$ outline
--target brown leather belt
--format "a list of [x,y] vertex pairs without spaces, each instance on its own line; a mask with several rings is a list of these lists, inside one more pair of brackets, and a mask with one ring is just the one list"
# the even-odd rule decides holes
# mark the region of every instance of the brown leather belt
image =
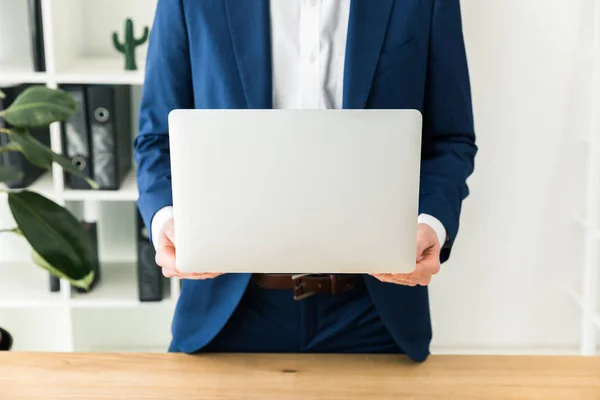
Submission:
[[334,295],[344,293],[353,290],[357,287],[358,280],[356,275],[338,275],[334,274],[326,275],[302,275],[280,274],[254,274],[252,277],[252,283],[263,289],[288,289],[293,290],[293,295],[295,300],[301,300],[316,294],[325,294]]

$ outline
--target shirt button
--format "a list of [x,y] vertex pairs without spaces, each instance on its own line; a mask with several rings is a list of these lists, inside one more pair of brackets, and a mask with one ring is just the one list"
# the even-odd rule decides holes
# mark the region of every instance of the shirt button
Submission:
[[317,2],[317,0],[308,0],[308,4],[312,7],[316,6]]
[[314,64],[316,62],[317,58],[316,54],[314,52],[310,54],[309,59],[310,64]]

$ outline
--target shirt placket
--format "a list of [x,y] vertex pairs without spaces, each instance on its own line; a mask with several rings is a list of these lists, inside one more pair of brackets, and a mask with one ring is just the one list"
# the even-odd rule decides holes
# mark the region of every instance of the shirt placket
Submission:
[[320,49],[320,33],[321,23],[320,18],[321,0],[301,0],[300,48],[301,54],[301,108],[306,109],[319,109],[321,101]]

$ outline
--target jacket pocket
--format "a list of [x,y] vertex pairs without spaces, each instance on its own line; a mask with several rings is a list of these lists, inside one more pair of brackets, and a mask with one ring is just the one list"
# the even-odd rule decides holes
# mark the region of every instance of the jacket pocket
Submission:
[[401,67],[402,63],[415,57],[418,53],[417,40],[413,37],[404,42],[403,43],[384,50],[379,59],[376,71],[376,75],[380,75],[389,73],[399,69]]

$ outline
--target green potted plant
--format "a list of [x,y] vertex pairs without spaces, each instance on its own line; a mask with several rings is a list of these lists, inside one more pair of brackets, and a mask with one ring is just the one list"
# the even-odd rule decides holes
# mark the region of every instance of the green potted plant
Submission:
[[[12,190],[0,185],[0,192],[5,192],[8,200],[8,205],[16,223],[14,228],[0,231],[0,234],[13,234],[23,236],[31,247],[33,262],[53,275],[68,280],[73,286],[88,290],[93,281],[94,275],[92,260],[92,244],[81,224],[69,210],[40,194],[26,189]],[[42,86],[32,86],[21,93],[10,106],[0,112],[0,120],[6,123],[0,129],[0,135],[8,135],[8,144],[0,148],[0,152],[19,152],[32,164],[47,170],[55,163],[59,164],[65,172],[85,178],[93,188],[97,188],[96,183],[82,175],[80,171],[66,158],[47,147],[30,134],[31,129],[46,127],[53,123],[67,120],[77,112],[77,104],[70,94],[59,89],[52,89]],[[21,179],[21,172],[9,166],[0,166],[0,184]],[[4,94],[0,91],[0,96],[4,99]],[[3,271],[0,264],[0,276]]]

